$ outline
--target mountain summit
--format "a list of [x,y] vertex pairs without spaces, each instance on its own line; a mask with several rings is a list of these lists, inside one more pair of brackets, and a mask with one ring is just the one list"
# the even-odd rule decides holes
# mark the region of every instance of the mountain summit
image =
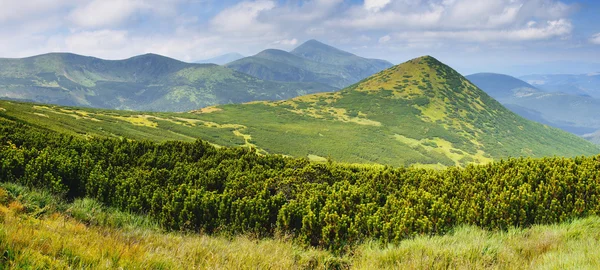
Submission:
[[219,106],[219,111],[200,115],[208,121],[234,123],[245,127],[250,143],[271,153],[279,153],[297,156],[324,157],[330,156],[336,160],[360,163],[369,162],[396,165],[423,164],[434,165],[463,165],[471,163],[485,163],[494,159],[512,156],[538,156],[595,154],[600,151],[588,142],[569,133],[521,118],[508,110],[453,69],[430,56],[425,56],[414,59],[380,72],[352,86],[338,92],[314,94],[276,102],[255,102],[250,104]]
[[384,69],[391,67],[393,65],[386,61],[374,59],[368,59],[360,57],[314,40],[311,40],[304,43],[292,51],[288,52],[280,50],[268,49],[250,57],[243,58],[225,65],[235,70],[265,80],[272,80],[286,82],[314,82],[323,83],[339,89],[348,86]]
[[290,52],[295,55],[296,55],[319,62],[331,64],[331,62],[327,60],[333,57],[351,57],[355,55],[345,51],[336,48],[313,39],[307,41]]

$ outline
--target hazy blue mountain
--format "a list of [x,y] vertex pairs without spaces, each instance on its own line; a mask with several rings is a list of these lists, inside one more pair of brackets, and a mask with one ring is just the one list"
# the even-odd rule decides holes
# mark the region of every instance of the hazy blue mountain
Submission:
[[488,73],[480,73],[466,76],[473,83],[514,112],[525,118],[559,128],[580,135],[590,133],[600,129],[600,100],[591,97],[559,92],[546,92],[519,79],[507,75]]
[[219,65],[223,65],[237,60],[246,57],[238,53],[229,53],[227,54],[226,54],[204,60],[196,61],[196,63],[210,63]]
[[310,40],[290,52],[279,50],[269,49],[261,52],[253,56],[247,57],[230,63],[225,66],[261,79],[288,82],[316,82],[323,83],[338,88],[342,88],[355,83],[369,76],[392,66],[392,64],[386,61],[373,59],[366,59],[319,42],[314,40]]
[[0,98],[22,100],[63,105],[73,105],[117,109],[164,111],[185,111],[218,104],[239,103],[260,100],[278,100],[315,92],[334,91],[333,87],[317,83],[289,83],[266,81],[214,64],[192,64],[153,54],[142,55],[123,60],[104,60],[96,58],[65,53],[54,53],[20,59],[0,59]]
[[338,49],[315,40],[309,40],[291,51],[292,54],[321,63],[343,67],[346,71],[355,73],[359,77],[365,78],[375,73],[393,66],[393,64],[384,60],[363,58],[347,52]]
[[593,73],[575,75],[565,74],[554,74],[526,75],[519,78],[542,90],[550,92],[562,92],[577,95],[588,95],[596,98],[600,98],[600,72]]
[[516,97],[521,97],[535,94],[541,91],[535,87],[519,79],[508,75],[492,73],[478,73],[476,74],[469,75],[465,77],[497,100],[501,102],[506,99],[512,99]]

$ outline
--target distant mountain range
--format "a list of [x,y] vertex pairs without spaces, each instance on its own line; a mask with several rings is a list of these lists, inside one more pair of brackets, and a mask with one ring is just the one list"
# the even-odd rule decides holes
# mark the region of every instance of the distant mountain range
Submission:
[[[305,94],[333,91],[357,82],[391,65],[386,61],[361,58],[311,39],[291,52],[275,50],[267,50],[256,55],[235,61],[225,67],[214,64],[187,63],[155,54],[142,55],[123,60],[108,60],[66,53],[54,53],[19,59],[0,59],[0,98],[73,106],[86,106],[100,108],[153,111],[186,111],[217,104],[240,103],[258,100],[281,100]],[[224,63],[239,58],[240,54],[229,54],[224,56],[206,60],[207,62]]]
[[[465,77],[514,112],[528,119],[553,126],[580,135],[592,133],[600,129],[600,100],[587,95],[581,95],[571,92],[550,92],[541,90],[537,87],[519,79],[506,75],[490,73],[480,73],[467,76]],[[560,77],[568,75],[556,75]]]
[[392,66],[392,64],[384,60],[370,59],[363,58],[327,45],[315,40],[309,40],[290,52],[271,49],[263,51],[253,56],[243,58],[227,64],[226,66],[233,69],[264,80],[269,80],[287,82],[316,82],[326,84],[336,88],[342,88],[355,83],[373,74]]
[[600,98],[600,72],[594,72],[592,73],[575,75],[569,74],[554,74],[530,75],[519,77],[523,80],[544,91],[551,92],[561,92],[569,94],[591,96],[591,97]]
[[336,88],[323,84],[312,82],[277,82],[261,80],[225,67],[212,64],[192,64],[153,54],[142,55],[123,60],[106,60],[66,53],[53,53],[21,59],[0,59],[0,98],[66,105],[116,109],[159,111],[186,111],[216,104],[239,103],[257,100],[279,100],[310,93],[332,91]]
[[[191,140],[201,138],[218,145],[252,147],[263,153],[284,154],[324,162],[329,157],[337,161],[353,163],[373,163],[393,165],[413,165],[438,168],[445,166],[489,162],[496,159],[512,156],[528,156],[532,157],[590,155],[598,154],[600,149],[585,140],[567,132],[527,120],[511,112],[454,70],[432,57],[424,56],[382,71],[338,92],[312,94],[281,101],[259,101],[243,104],[231,104],[208,107],[191,113],[147,113],[58,107],[0,101],[0,115],[32,123],[50,129],[79,134],[164,141],[170,139]],[[312,174],[308,170],[305,175],[310,178]]]
[[208,59],[197,61],[195,62],[198,63],[210,63],[219,65],[223,65],[237,60],[246,57],[238,53],[229,53],[227,54],[226,54],[215,57]]

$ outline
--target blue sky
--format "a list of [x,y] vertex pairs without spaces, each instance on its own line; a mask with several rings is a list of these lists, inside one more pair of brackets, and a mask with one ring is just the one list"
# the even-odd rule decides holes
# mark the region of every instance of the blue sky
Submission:
[[579,73],[600,71],[600,20],[595,18],[600,12],[600,1],[510,0],[253,0],[245,1],[215,0],[0,0],[0,57],[22,57],[51,52],[70,52],[108,59],[121,59],[144,53],[157,53],[185,61],[194,61],[232,52],[251,55],[268,48],[290,50],[309,39],[315,39],[362,56],[385,59],[397,64],[422,55],[432,55],[456,68],[464,74],[482,71],[502,72],[517,75],[532,73]]

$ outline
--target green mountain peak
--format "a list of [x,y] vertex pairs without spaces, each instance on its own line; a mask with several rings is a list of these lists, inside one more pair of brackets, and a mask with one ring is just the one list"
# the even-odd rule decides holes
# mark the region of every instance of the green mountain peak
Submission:
[[[247,126],[254,144],[268,152],[304,156],[331,156],[335,159],[350,162],[372,162],[397,165],[420,164],[464,165],[470,163],[485,163],[494,159],[511,156],[524,156],[573,155],[597,153],[598,149],[580,138],[557,129],[526,120],[508,110],[453,69],[431,56],[422,56],[382,71],[338,92],[313,94],[283,101],[224,106],[220,107],[222,111],[210,114],[209,119],[227,119],[228,123],[235,123]],[[246,121],[235,115],[239,114],[252,121]],[[285,137],[279,143],[278,136]],[[314,132],[319,136],[308,136]]]

